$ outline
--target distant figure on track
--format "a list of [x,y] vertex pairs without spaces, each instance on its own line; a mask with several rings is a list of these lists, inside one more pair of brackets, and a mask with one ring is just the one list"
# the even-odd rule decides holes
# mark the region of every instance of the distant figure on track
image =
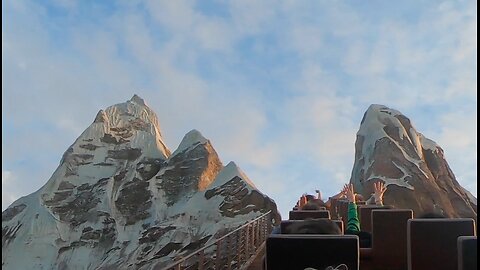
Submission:
[[329,219],[308,219],[302,221],[295,224],[290,225],[287,230],[287,234],[342,234],[341,230],[336,223]]

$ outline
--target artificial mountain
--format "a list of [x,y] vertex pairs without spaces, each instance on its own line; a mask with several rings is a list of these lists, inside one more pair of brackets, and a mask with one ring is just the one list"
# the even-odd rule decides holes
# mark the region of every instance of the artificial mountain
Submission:
[[172,154],[163,141],[157,117],[141,98],[135,95],[129,101],[111,106],[98,112],[94,121],[66,151],[61,159],[60,164],[46,184],[37,191],[16,201],[2,213],[2,269],[150,269],[163,266],[177,256],[185,255],[214,240],[227,232],[264,213],[271,210],[276,223],[281,219],[273,200],[260,192],[234,162],[223,165],[211,143],[196,130],[187,133],[177,149]]
[[388,188],[384,196],[384,204],[392,205],[396,208],[412,209],[415,216],[430,213],[442,214],[447,217],[470,217],[476,219],[477,215],[477,199],[468,191],[461,187],[445,159],[443,150],[438,144],[416,131],[409,118],[398,111],[382,105],[370,105],[364,115],[357,136],[355,144],[355,160],[350,182],[354,184],[354,188],[366,198],[373,192],[373,181],[384,181]]

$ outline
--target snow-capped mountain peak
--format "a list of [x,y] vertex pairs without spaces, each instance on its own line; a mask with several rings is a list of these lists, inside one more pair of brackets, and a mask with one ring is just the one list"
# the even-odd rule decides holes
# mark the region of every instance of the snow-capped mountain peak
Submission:
[[456,180],[444,157],[442,148],[432,140],[427,138],[415,129],[409,118],[398,111],[382,105],[372,104],[365,113],[360,126],[355,144],[355,161],[350,181],[358,192],[368,197],[373,191],[373,182],[382,181],[389,187],[384,197],[385,204],[391,204],[399,208],[408,208],[414,210],[415,215],[428,211],[436,211],[440,209],[447,215],[453,217],[476,217],[476,206],[473,201]]
[[203,144],[208,142],[208,141],[198,130],[194,129],[190,131],[185,135],[177,149],[172,153],[172,156],[176,156],[175,155],[195,146],[199,144]]
[[211,187],[215,187],[220,186],[224,184],[232,179],[236,177],[238,177],[250,185],[252,189],[253,188],[256,189],[256,187],[252,181],[246,175],[237,165],[234,161],[230,161],[219,173],[214,181],[211,186]]
[[129,100],[143,106],[147,106],[147,105],[144,100],[144,99],[140,97],[136,94],[134,94],[132,98]]

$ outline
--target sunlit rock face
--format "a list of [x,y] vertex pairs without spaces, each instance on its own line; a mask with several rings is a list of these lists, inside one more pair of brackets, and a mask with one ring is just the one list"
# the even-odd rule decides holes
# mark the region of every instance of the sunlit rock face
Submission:
[[156,177],[157,181],[157,186],[165,192],[166,203],[168,206],[172,205],[183,198],[188,198],[198,191],[202,191],[209,186],[223,166],[210,142],[206,139],[197,130],[193,130],[185,135],[179,147],[170,157],[166,163],[165,169]]
[[184,255],[217,238],[226,232],[270,210],[278,223],[279,217],[275,202],[259,191],[240,169],[232,162],[224,167],[211,143],[196,130],[188,132],[177,149],[172,154],[164,143],[156,115],[141,98],[135,95],[131,100],[100,110],[92,123],[65,152],[56,171],[41,189],[16,201],[2,213],[2,269],[152,269],[170,263],[175,256]]
[[373,183],[378,180],[384,181],[388,188],[384,196],[384,203],[392,205],[398,208],[408,208],[413,210],[415,216],[429,212],[440,213],[450,217],[471,217],[476,218],[476,199],[467,191],[459,185],[445,158],[441,147],[415,130],[410,120],[399,112],[382,105],[371,105],[366,112],[361,122],[355,145],[355,161],[350,181],[358,192],[368,197],[373,191]]

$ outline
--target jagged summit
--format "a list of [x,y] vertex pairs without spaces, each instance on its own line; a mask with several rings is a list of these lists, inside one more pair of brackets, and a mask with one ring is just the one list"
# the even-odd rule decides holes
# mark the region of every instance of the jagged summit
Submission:
[[[390,122],[397,122],[401,121],[396,116],[403,116],[399,111],[389,108],[383,105],[377,104],[371,104],[365,113],[361,122],[361,125],[358,134],[362,135],[368,132],[370,136],[374,134],[375,138],[382,137],[386,134],[383,130],[383,126],[390,124]],[[376,129],[379,133],[372,134],[371,131]],[[410,121],[406,118],[410,127]],[[401,125],[403,123],[398,123]]]
[[111,122],[110,125],[117,125],[122,123],[122,122],[131,120],[136,118],[144,121],[148,124],[151,124],[159,128],[158,119],[154,111],[150,109],[142,98],[136,95],[134,95],[131,99],[125,102],[116,104],[108,107],[105,112]]
[[136,94],[134,94],[132,98],[129,100],[132,102],[134,102],[138,104],[143,106],[147,106],[147,105],[144,100],[144,99],[140,97]]
[[98,111],[93,122],[77,139],[67,150],[59,163],[63,164],[65,160],[67,173],[76,175],[78,165],[83,165],[83,163],[92,163],[98,165],[93,167],[92,171],[96,171],[101,168],[100,164],[112,166],[114,160],[130,160],[135,157],[138,158],[155,159],[159,158],[164,160],[168,158],[171,152],[166,145],[161,134],[157,116],[150,108],[146,106],[142,99],[135,94],[131,100],[113,105]]
[[252,188],[256,189],[256,187],[253,183],[246,175],[237,165],[234,161],[230,161],[219,173],[216,178],[213,182],[211,186],[212,187],[220,186],[224,184],[232,179],[236,177],[240,178],[250,185]]
[[208,138],[207,140],[198,130],[194,129],[190,131],[185,135],[177,149],[172,153],[172,157],[173,156],[186,150],[187,149],[197,145],[198,144],[203,144],[208,142]]
[[[422,135],[416,131],[409,119],[400,112],[383,105],[375,104],[370,105],[363,118],[357,136],[361,136],[362,148],[364,153],[371,157],[372,152],[375,148],[378,140],[384,139],[394,143],[394,146],[401,151],[402,155],[408,160],[419,166],[418,164],[423,158],[422,141],[429,142],[427,146],[437,145],[432,141],[427,139]],[[405,182],[391,182],[409,188],[414,188]],[[372,160],[368,159],[366,164],[371,165]]]
[[397,115],[398,114],[403,114],[397,110],[393,109],[381,104],[371,104],[368,108],[366,112],[368,113],[371,112],[376,113],[381,112],[389,114]]

